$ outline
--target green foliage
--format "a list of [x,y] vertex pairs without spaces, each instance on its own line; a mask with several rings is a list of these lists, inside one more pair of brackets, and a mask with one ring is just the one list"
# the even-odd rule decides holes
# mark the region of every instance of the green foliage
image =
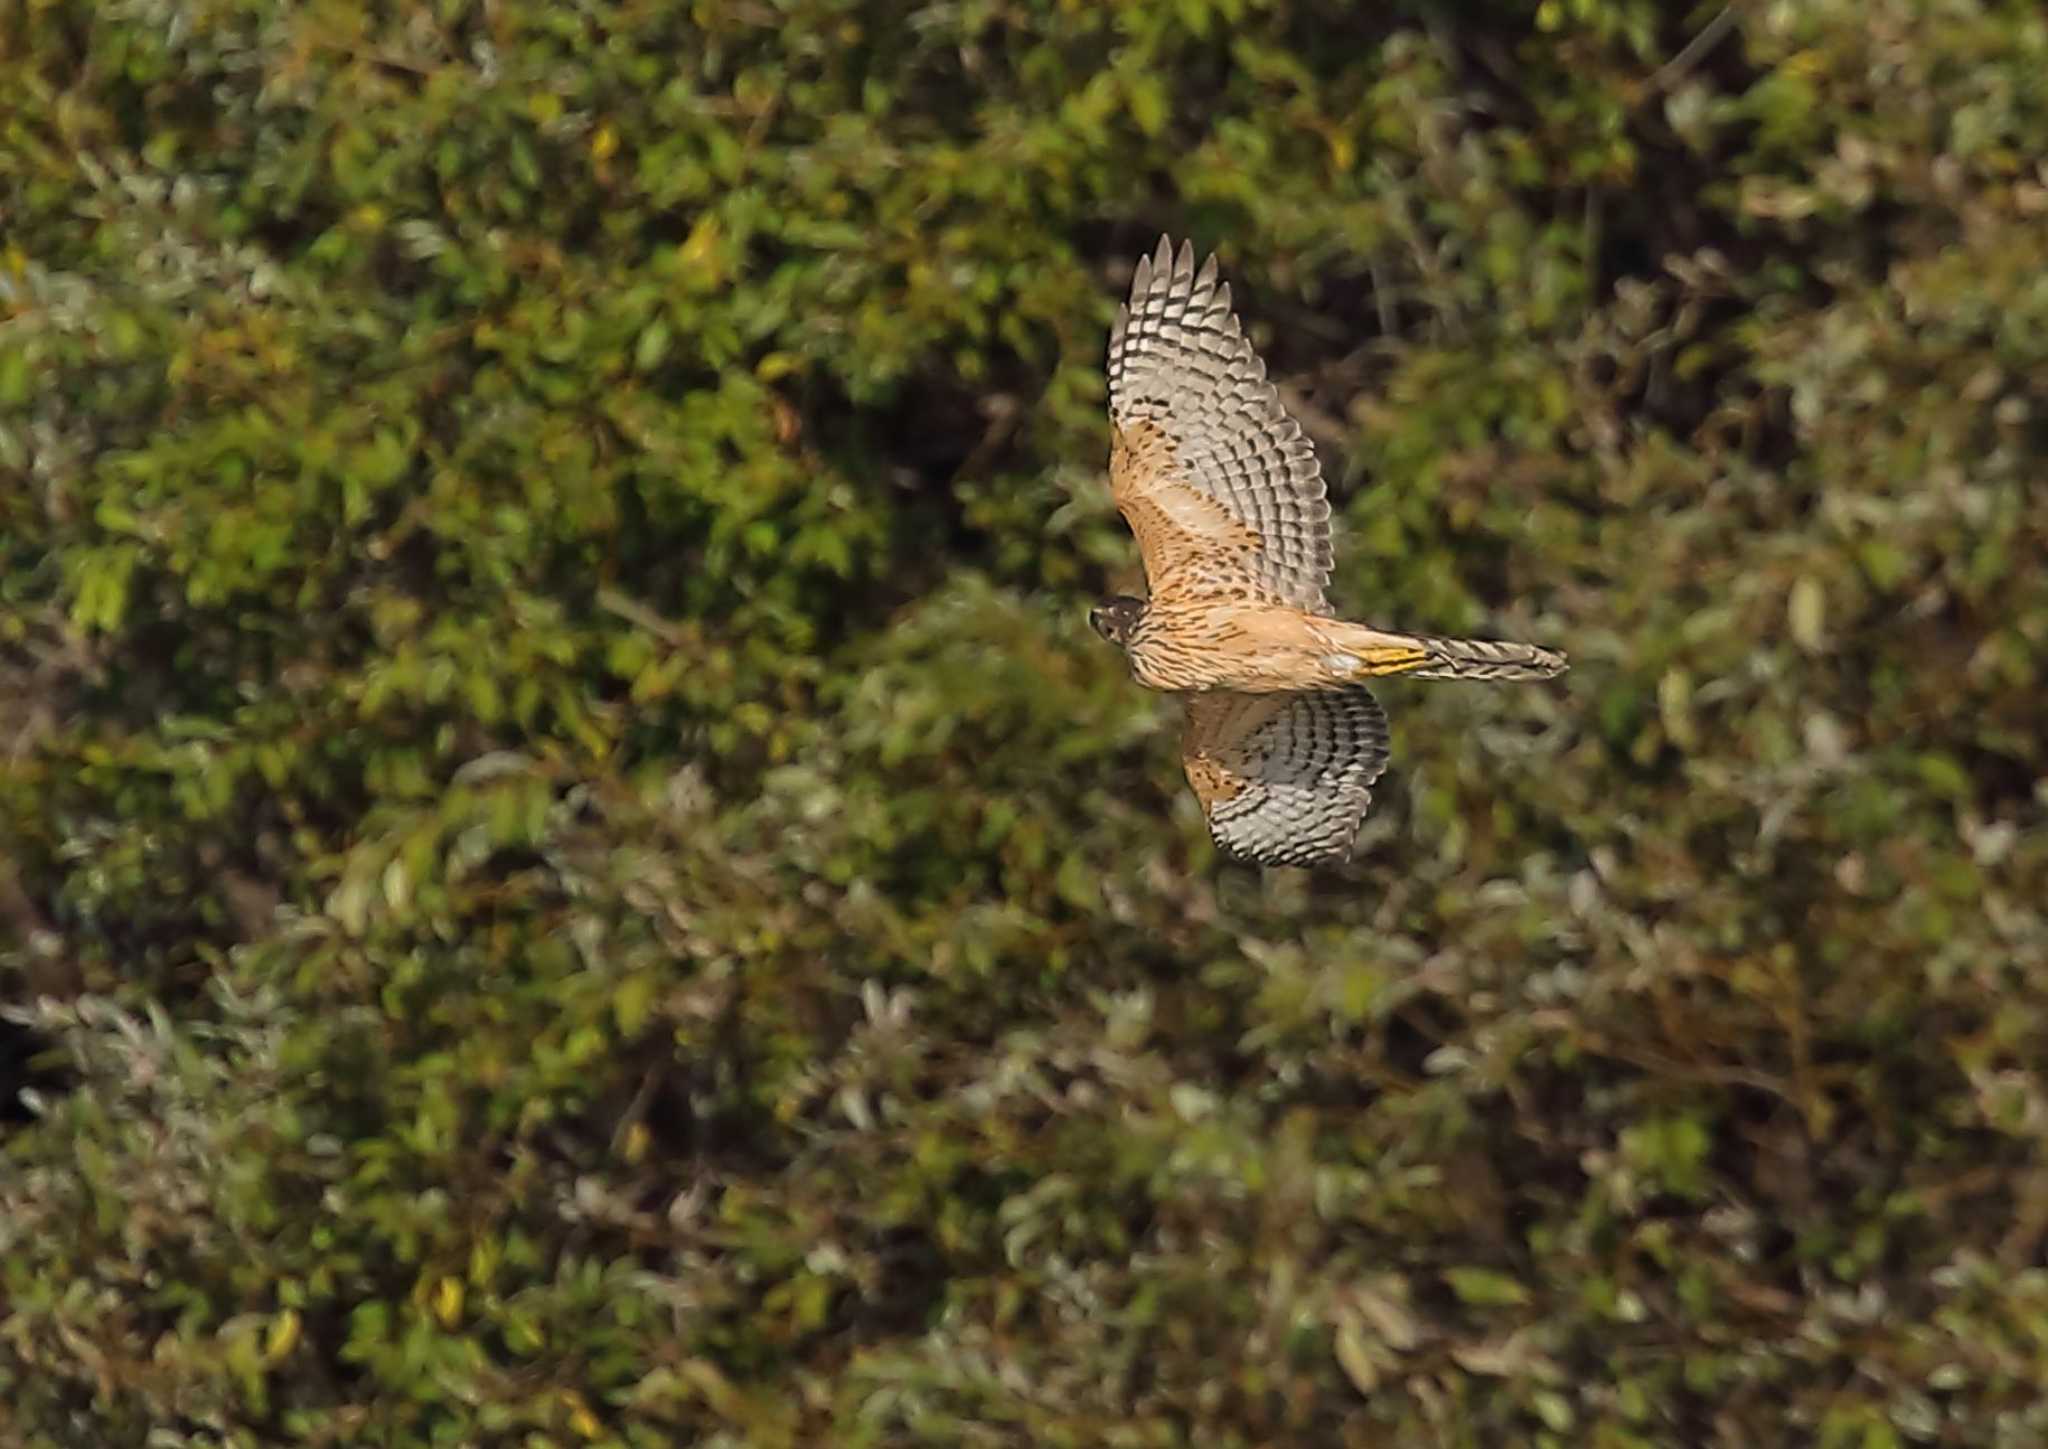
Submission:
[[[2033,1444],[2048,1435],[2048,1080],[2048,588],[2042,409],[2048,408],[2048,21],[1996,0],[1841,0],[1683,12],[1638,0],[1360,8],[1305,0],[1067,3],[31,0],[0,23],[0,977],[10,1000],[0,1178],[0,1439],[23,1444],[1595,1444]],[[1373,621],[1562,644],[1575,670],[1544,689],[1388,688],[1397,755],[1351,868],[1310,878],[1219,862],[1175,767],[1176,710],[1136,689],[1082,620],[1136,565],[1104,489],[1103,340],[1129,265],[1165,229],[1220,252],[1249,325],[1327,460],[1341,519],[1338,603]]]

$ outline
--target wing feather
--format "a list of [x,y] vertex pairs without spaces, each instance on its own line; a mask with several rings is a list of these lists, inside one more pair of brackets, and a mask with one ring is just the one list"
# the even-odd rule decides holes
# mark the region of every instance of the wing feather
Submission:
[[1355,688],[1341,691],[1254,695],[1218,692],[1187,696],[1183,760],[1189,782],[1204,810],[1213,840],[1230,854],[1264,865],[1309,866],[1347,860],[1371,799],[1371,786],[1384,773],[1390,753],[1386,715],[1368,690]]
[[1153,595],[1235,585],[1267,599],[1318,613],[1329,612],[1324,593],[1331,565],[1330,508],[1314,449],[1284,408],[1231,308],[1229,286],[1219,282],[1213,256],[1197,272],[1190,243],[1175,251],[1164,236],[1154,254],[1138,261],[1129,302],[1121,307],[1111,333],[1108,373],[1114,439],[1111,478],[1115,499],[1137,536]]

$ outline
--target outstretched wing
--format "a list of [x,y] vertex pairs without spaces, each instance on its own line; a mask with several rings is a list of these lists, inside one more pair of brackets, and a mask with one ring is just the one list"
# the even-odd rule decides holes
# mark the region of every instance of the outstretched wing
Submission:
[[1228,284],[1219,283],[1213,256],[1196,274],[1192,246],[1184,242],[1176,255],[1164,236],[1155,254],[1138,262],[1128,304],[1121,306],[1110,337],[1108,373],[1113,440],[1111,482],[1115,501],[1137,537],[1152,595],[1242,589],[1276,602],[1323,614],[1332,554],[1326,489],[1312,446],[1282,404],[1231,309]]
[[1183,744],[1183,765],[1217,844],[1234,855],[1264,865],[1310,866],[1347,859],[1371,799],[1371,786],[1386,769],[1389,752],[1387,719],[1374,697],[1363,687],[1345,690],[1281,694],[1206,693],[1186,696],[1187,728]]

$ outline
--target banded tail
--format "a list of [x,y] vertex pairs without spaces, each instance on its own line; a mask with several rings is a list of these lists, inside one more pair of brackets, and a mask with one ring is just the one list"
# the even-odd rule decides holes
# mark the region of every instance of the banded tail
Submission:
[[1524,643],[1417,636],[1411,641],[1426,651],[1425,663],[1407,672],[1410,678],[1427,679],[1501,680],[1528,680],[1549,678],[1564,672],[1569,666],[1564,653]]
[[1567,670],[1568,662],[1563,653],[1524,643],[1395,634],[1349,624],[1346,631],[1357,631],[1354,637],[1338,636],[1344,653],[1363,662],[1361,673],[1376,676],[1397,675],[1420,679],[1499,680],[1533,680],[1553,677]]

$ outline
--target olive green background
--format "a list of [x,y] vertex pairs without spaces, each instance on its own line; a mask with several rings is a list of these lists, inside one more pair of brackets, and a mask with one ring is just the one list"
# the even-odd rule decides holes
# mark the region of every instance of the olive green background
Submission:
[[[1594,1445],[2032,1445],[2047,1440],[2048,776],[2048,23],[2032,0],[1409,3],[748,0],[17,0],[0,19],[0,996],[0,1441],[29,1445]],[[1103,344],[1132,262],[1165,230],[1219,253],[1251,332],[1324,456],[1340,528],[1334,599],[1354,618],[1566,647],[1573,672],[1542,686],[1387,685],[1397,754],[1350,867],[1262,874],[1217,857],[1177,771],[1177,714],[1086,629],[1087,604],[1137,573],[1104,485]]]

